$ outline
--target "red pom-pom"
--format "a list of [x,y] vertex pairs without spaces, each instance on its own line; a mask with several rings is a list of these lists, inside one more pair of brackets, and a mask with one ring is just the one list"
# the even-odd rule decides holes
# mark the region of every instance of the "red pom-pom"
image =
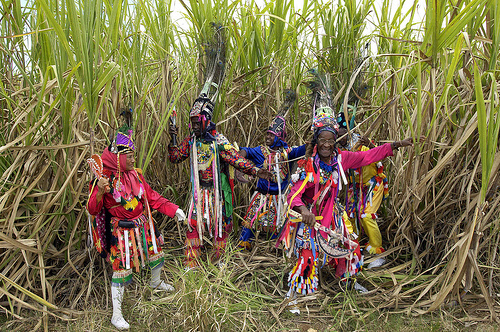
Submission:
[[305,171],[309,173],[314,172],[314,168],[313,166],[312,159],[308,159],[306,164],[304,168],[305,168]]

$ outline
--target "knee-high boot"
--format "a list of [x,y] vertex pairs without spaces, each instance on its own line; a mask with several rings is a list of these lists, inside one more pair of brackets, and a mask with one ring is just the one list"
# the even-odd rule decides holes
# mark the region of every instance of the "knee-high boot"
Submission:
[[153,289],[169,291],[173,291],[175,290],[173,286],[165,282],[160,279],[161,270],[161,266],[157,266],[151,270],[151,278],[150,285]]
[[129,329],[130,325],[123,317],[121,308],[123,299],[124,292],[125,286],[111,286],[111,290],[113,309],[113,314],[111,322],[116,328],[120,330]]

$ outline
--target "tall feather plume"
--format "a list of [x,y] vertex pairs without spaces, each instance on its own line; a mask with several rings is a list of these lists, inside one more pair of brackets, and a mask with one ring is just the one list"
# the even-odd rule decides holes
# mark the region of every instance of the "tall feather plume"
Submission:
[[205,59],[206,63],[205,70],[205,82],[200,95],[203,94],[213,102],[214,102],[219,92],[219,89],[223,82],[225,76],[226,58],[226,43],[225,28],[219,23],[211,23],[213,31],[213,35],[209,42],[205,44]]
[[123,108],[120,114],[123,118],[122,128],[125,128],[129,129],[133,128],[133,110],[131,106]]
[[283,103],[281,104],[277,115],[285,118],[288,113],[289,109],[292,107],[295,102],[296,98],[296,94],[294,90],[290,89],[286,89],[284,92],[284,96],[285,96]]
[[368,92],[371,87],[363,80],[364,76],[363,67],[366,67],[365,59],[366,61],[369,44],[370,43],[366,43],[361,49],[359,53],[359,57],[355,61],[355,67],[353,70],[352,75],[357,74],[352,88],[348,92],[349,94],[347,100],[348,109],[347,112],[350,118],[348,124],[345,118],[343,103],[339,111],[339,116],[338,120],[341,125],[346,127],[353,128],[355,127],[355,120],[359,101],[363,99]]
[[309,72],[314,78],[308,82],[308,87],[311,91],[311,105],[313,113],[313,119],[317,118],[320,115],[317,113],[327,113],[328,116],[335,118],[335,115],[332,108],[333,100],[331,95],[330,80],[328,74],[321,74],[315,69],[310,69]]

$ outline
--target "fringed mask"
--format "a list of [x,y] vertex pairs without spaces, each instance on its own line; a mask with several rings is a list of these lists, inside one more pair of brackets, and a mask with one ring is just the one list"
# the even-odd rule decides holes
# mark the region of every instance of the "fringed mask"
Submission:
[[190,117],[194,117],[200,115],[205,115],[205,117],[209,120],[213,119],[212,118],[214,109],[214,105],[212,101],[203,94],[201,94],[195,101],[191,109],[190,113]]
[[213,115],[214,105],[211,100],[203,96],[201,96],[196,99],[190,112],[190,118],[197,118],[200,124],[201,136],[204,136],[211,123],[211,120]]

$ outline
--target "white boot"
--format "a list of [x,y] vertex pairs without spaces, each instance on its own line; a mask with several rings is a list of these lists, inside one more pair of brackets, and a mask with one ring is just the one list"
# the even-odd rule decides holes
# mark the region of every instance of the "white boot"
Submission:
[[386,263],[386,259],[383,257],[379,257],[374,261],[369,264],[367,268],[370,269],[380,267]]
[[285,297],[285,299],[290,299],[291,301],[286,305],[290,308],[287,310],[293,314],[298,315],[300,315],[300,310],[297,304],[297,293],[293,291],[292,292],[291,288]]
[[124,286],[121,287],[117,286],[111,286],[112,301],[113,307],[113,314],[111,322],[117,329],[122,330],[129,329],[130,327],[129,323],[123,318],[121,307],[123,299],[124,291]]
[[175,290],[175,288],[171,285],[160,280],[161,268],[162,267],[157,267],[153,269],[152,268],[151,273],[152,275],[150,283],[150,287],[156,290],[161,290],[170,292]]
[[359,293],[367,293],[368,291],[365,287],[360,284],[356,282],[354,284],[354,289]]

